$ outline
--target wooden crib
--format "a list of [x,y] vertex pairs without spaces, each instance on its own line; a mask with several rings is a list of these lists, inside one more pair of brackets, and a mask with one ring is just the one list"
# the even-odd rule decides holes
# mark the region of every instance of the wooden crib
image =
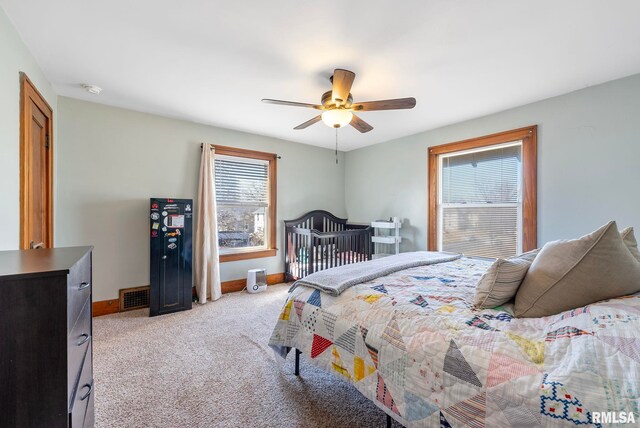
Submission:
[[285,221],[285,273],[287,281],[292,281],[306,276],[314,272],[347,264],[370,260],[372,253],[372,246],[371,242],[372,230],[369,225],[360,225],[348,224],[346,219],[339,218],[326,211],[320,210],[314,210],[294,220]]

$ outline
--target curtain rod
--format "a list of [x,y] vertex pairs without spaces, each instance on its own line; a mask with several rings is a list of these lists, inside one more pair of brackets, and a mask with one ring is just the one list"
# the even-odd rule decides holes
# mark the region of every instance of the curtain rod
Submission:
[[[275,154],[275,155],[277,159],[281,159],[282,157],[279,155]],[[200,145],[201,150],[204,146],[204,145],[202,142]],[[216,146],[214,144],[213,146],[214,150]],[[242,150],[244,149],[240,149],[238,150]]]

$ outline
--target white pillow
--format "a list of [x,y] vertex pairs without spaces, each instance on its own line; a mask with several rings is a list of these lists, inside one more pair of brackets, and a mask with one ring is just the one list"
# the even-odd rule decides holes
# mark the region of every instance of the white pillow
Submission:
[[514,298],[520,285],[539,250],[537,249],[512,258],[506,259],[498,258],[482,277],[477,284],[474,302],[476,308],[483,309],[496,307],[508,302]]

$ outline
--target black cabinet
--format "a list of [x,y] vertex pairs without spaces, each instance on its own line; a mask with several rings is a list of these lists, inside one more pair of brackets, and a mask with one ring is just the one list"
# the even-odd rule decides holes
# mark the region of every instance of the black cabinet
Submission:
[[90,427],[94,425],[94,390],[92,364],[92,247],[63,248],[0,252],[0,427]]
[[150,202],[150,227],[149,231],[150,241],[150,316],[154,316],[174,312],[191,309],[192,305],[192,219],[192,199],[174,199],[152,198]]

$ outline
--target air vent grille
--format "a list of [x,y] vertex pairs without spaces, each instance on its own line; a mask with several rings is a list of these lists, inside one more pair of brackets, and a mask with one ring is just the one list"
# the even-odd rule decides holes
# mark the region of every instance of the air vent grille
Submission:
[[149,307],[149,300],[150,286],[143,286],[141,287],[137,287],[125,289],[120,289],[120,311],[125,311]]

